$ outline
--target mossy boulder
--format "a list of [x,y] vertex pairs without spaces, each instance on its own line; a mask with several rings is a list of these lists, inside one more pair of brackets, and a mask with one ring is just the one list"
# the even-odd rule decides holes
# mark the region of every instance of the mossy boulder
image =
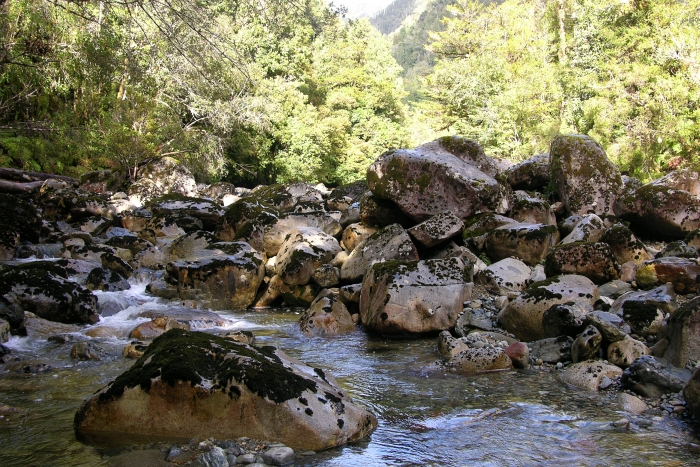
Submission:
[[454,237],[462,232],[464,225],[463,220],[451,212],[441,212],[421,223],[408,229],[408,233],[422,246],[428,248],[433,247]]
[[611,227],[605,230],[599,240],[609,245],[619,264],[623,264],[631,261],[640,266],[645,261],[652,259],[652,257],[647,251],[645,246],[633,233],[628,227],[620,223],[616,223]]
[[179,295],[182,299],[195,297],[208,303],[213,307],[221,309],[245,309],[253,303],[265,272],[263,256],[249,245],[243,242],[233,242],[226,251],[220,250],[209,250],[211,255],[192,260],[184,260],[171,262],[166,266],[167,280],[171,283],[177,285]]
[[368,330],[387,335],[411,335],[435,333],[453,328],[458,316],[462,312],[464,300],[471,297],[472,288],[465,271],[464,263],[457,257],[441,260],[413,261],[389,261],[375,264],[369,268],[363,278],[360,302],[361,321]]
[[411,150],[402,149],[388,152],[379,157],[368,169],[367,179],[370,189],[375,196],[391,200],[397,204],[403,212],[415,221],[421,222],[440,212],[450,211],[461,218],[469,217],[476,213],[484,211],[507,212],[512,202],[512,192],[509,186],[502,184],[497,180],[495,167],[479,154],[478,144],[472,141],[447,138],[428,143]]
[[252,347],[232,340],[205,334],[174,329],[158,337],[128,371],[83,403],[75,415],[74,426],[77,436],[88,443],[131,437],[211,438],[234,439],[242,436],[279,442],[298,450],[322,450],[358,440],[369,434],[377,425],[377,420],[372,414],[354,404],[329,374],[288,357],[282,352],[272,347]]
[[225,212],[222,206],[218,202],[206,199],[190,197],[179,193],[171,193],[149,201],[145,206],[155,215],[169,215],[177,217],[191,217],[200,221],[202,225],[202,229],[208,231],[214,231],[220,218]]
[[197,185],[193,175],[187,168],[180,164],[178,160],[170,157],[163,157],[151,161],[139,169],[139,179],[131,185],[128,190],[128,194],[134,197],[138,197],[141,203],[145,203],[150,200],[171,193],[178,193],[190,197],[196,197],[198,194]]
[[393,224],[381,229],[359,244],[355,248],[341,266],[341,280],[348,282],[357,282],[364,276],[365,272],[372,264],[392,260],[407,261],[418,260],[419,256],[416,248],[406,231],[399,224]]
[[532,157],[509,168],[505,171],[505,175],[509,183],[514,190],[539,190],[545,187],[549,182],[549,153],[544,153]]
[[506,295],[511,292],[520,292],[525,288],[530,279],[532,272],[530,267],[520,260],[513,258],[507,258],[490,265],[483,270],[478,271],[475,275],[474,280],[476,284],[485,285],[488,291],[494,294],[501,295]]
[[216,242],[214,235],[205,231],[199,230],[181,236],[177,238],[167,247],[166,252],[171,260],[194,259],[198,256],[207,255],[206,251],[209,246]]
[[486,235],[484,245],[484,251],[491,261],[498,261],[511,257],[516,257],[532,267],[547,256],[549,251],[557,242],[559,238],[557,227],[553,225],[515,223],[502,226],[493,230]]
[[590,279],[579,275],[562,275],[531,284],[520,296],[510,302],[498,315],[498,320],[505,330],[514,334],[518,339],[528,342],[542,339],[546,336],[543,325],[543,316],[546,311],[555,305],[571,302],[579,302],[593,306],[599,298],[598,289]]
[[670,282],[672,283],[675,291],[683,294],[694,293],[700,290],[700,265],[698,260],[694,259],[670,257],[664,257],[646,261],[638,268],[636,276],[637,285],[641,288],[649,288]]
[[331,261],[336,254],[342,250],[338,241],[333,237],[319,229],[308,227],[301,227],[288,233],[285,241],[280,248],[276,263],[277,273],[287,285],[304,285],[310,282],[312,274],[318,267]]
[[350,313],[345,305],[336,294],[322,292],[302,315],[300,322],[301,331],[308,336],[331,336],[351,332],[356,330],[356,325]]
[[41,227],[41,219],[34,205],[17,196],[3,193],[0,193],[0,210],[3,214],[0,219],[0,261],[10,260],[14,257],[16,249],[21,242],[25,242],[38,243],[40,239]]
[[606,230],[606,227],[602,219],[598,216],[594,214],[588,214],[580,217],[575,223],[568,234],[566,236],[561,242],[563,244],[578,242],[598,242]]
[[349,225],[343,230],[342,239],[342,245],[346,250],[351,251],[360,243],[378,231],[378,229],[361,223],[354,223]]
[[329,213],[318,211],[312,212],[283,214],[266,228],[263,235],[263,246],[265,254],[269,257],[277,255],[286,239],[287,234],[299,228],[311,228],[318,229],[329,235],[334,237],[341,233],[342,229],[341,225],[335,217]]
[[613,204],[623,189],[623,183],[619,170],[607,157],[604,150],[595,140],[585,135],[559,135],[552,141],[550,149],[550,183],[558,197],[564,204],[569,215],[575,214],[582,215],[591,213],[599,215],[613,213]]
[[620,198],[615,205],[615,214],[631,223],[633,230],[644,238],[658,238],[666,240],[682,240],[691,232],[700,228],[700,192],[697,188],[698,174],[685,170],[673,172],[659,179],[655,180]]
[[556,225],[556,215],[550,204],[545,200],[529,198],[515,201],[513,206],[510,211],[509,216],[517,222],[535,224]]
[[62,323],[93,324],[98,321],[97,306],[97,299],[91,291],[76,283],[69,280],[65,269],[52,262],[38,261],[19,265],[6,270],[0,273],[0,300],[7,305],[18,305],[25,311],[31,312],[41,318]]
[[407,217],[393,201],[387,199],[383,199],[373,195],[371,190],[362,195],[359,202],[360,212],[360,219],[363,224],[378,228],[382,228],[392,224],[399,224],[403,226],[409,226],[415,223]]
[[549,252],[545,260],[545,271],[548,277],[563,274],[577,274],[587,277],[597,284],[602,284],[619,278],[620,267],[614,254],[607,244],[600,242],[596,243],[571,243],[553,247]]
[[280,212],[277,208],[256,198],[251,197],[238,200],[229,206],[222,217],[218,222],[214,234],[219,241],[229,242],[239,238],[255,239],[253,246],[259,245],[261,252],[263,247],[262,239],[266,228],[276,222]]
[[700,360],[700,297],[696,297],[680,306],[676,311],[672,313],[668,322],[667,336],[669,340],[669,346],[664,356],[674,365],[678,367],[683,367],[689,362],[696,362]]

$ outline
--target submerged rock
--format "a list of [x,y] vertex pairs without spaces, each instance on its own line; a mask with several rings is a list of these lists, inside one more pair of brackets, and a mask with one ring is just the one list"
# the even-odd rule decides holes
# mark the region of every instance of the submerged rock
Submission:
[[158,436],[233,439],[243,436],[278,441],[295,449],[312,450],[326,449],[360,439],[370,433],[377,425],[376,417],[352,402],[330,376],[319,369],[307,366],[272,347],[257,348],[215,336],[179,330],[172,330],[155,340],[128,371],[83,403],[75,416],[74,427],[78,436],[89,443],[116,437]]

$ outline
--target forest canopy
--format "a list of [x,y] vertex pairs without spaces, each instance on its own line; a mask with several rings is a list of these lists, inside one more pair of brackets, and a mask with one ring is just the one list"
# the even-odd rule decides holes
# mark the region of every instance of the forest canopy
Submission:
[[[700,121],[700,1],[596,0],[416,1],[398,0],[381,13],[393,31],[399,17],[414,21],[386,38],[366,20],[350,20],[321,0],[0,0],[0,166],[72,175],[103,168],[116,169],[135,179],[143,162],[169,154],[188,166],[200,181],[224,180],[249,187],[259,183],[306,181],[335,185],[363,178],[368,165],[384,150],[418,144],[425,135],[457,134],[480,141],[489,155],[517,161],[548,150],[551,139],[558,133],[585,133],[598,140],[621,169],[647,180],[675,167],[698,164]],[[411,5],[420,6],[422,14],[409,13]]]

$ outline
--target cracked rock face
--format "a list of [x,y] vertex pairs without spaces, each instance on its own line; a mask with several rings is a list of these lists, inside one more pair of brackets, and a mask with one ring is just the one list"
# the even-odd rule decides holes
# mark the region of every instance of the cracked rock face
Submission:
[[331,376],[291,358],[273,347],[254,347],[219,337],[176,329],[166,333],[154,341],[130,369],[85,402],[76,414],[74,424],[77,435],[87,441],[104,441],[111,438],[158,436],[232,439],[243,436],[277,441],[298,450],[321,450],[358,440],[370,433],[377,426],[377,420],[372,414],[353,403]]

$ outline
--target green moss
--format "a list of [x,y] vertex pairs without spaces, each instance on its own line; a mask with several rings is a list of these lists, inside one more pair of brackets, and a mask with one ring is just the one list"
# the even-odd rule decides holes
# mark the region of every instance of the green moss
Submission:
[[111,400],[119,398],[127,388],[141,387],[144,391],[148,392],[154,379],[159,378],[170,386],[180,382],[190,383],[193,387],[205,379],[212,382],[212,390],[228,394],[232,399],[240,395],[240,385],[246,386],[251,392],[278,403],[301,397],[305,390],[317,392],[317,382],[298,375],[283,366],[273,347],[252,347],[227,339],[203,333],[191,332],[179,329],[173,329],[156,338],[143,355],[131,368],[121,375],[110,385],[109,389],[100,395],[100,400]]

